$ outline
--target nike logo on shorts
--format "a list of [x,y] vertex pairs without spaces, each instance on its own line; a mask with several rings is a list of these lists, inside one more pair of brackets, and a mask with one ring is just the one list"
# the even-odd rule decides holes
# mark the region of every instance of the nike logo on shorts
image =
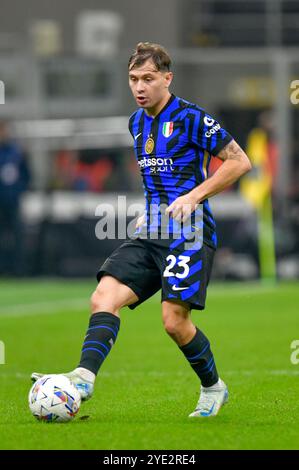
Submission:
[[184,290],[188,289],[188,287],[178,287],[174,285],[173,284],[172,289],[173,291],[177,291]]

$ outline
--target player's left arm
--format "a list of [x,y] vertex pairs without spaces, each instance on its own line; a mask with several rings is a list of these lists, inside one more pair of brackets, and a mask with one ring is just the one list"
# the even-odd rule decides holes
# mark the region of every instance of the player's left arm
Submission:
[[178,198],[167,208],[166,212],[171,214],[172,217],[178,220],[185,220],[195,209],[197,205],[206,199],[219,193],[238,180],[243,175],[251,170],[251,164],[249,158],[235,140],[231,140],[217,155],[223,162],[223,163],[214,174],[187,194]]
[[252,169],[251,162],[246,154],[234,139],[218,153],[217,157],[221,159],[223,163],[212,176],[207,179],[201,184],[194,189],[194,196],[198,203],[222,191],[234,183],[243,175]]

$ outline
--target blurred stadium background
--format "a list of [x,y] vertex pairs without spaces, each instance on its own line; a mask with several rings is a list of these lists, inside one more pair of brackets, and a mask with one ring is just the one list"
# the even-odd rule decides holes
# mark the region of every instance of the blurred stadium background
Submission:
[[[298,449],[298,353],[296,335],[298,330],[299,224],[299,94],[293,87],[299,78],[299,2],[290,0],[101,0],[25,1],[1,0],[0,31],[0,79],[5,87],[5,104],[0,104],[0,362],[0,386],[3,398],[0,402],[0,448],[9,449]],[[212,282],[209,292],[207,311],[193,316],[211,340],[219,369],[230,386],[230,403],[216,420],[203,425],[186,419],[198,398],[198,379],[163,330],[160,318],[160,300],[158,294],[134,311],[124,311],[122,328],[114,352],[103,365],[93,400],[82,406],[83,422],[78,417],[72,426],[38,426],[28,411],[29,376],[32,371],[63,372],[76,366],[87,321],[89,296],[96,284],[95,274],[99,265],[122,240],[98,240],[95,235],[97,205],[106,202],[117,204],[117,195],[127,195],[129,203],[143,201],[142,187],[127,126],[129,115],[136,109],[127,84],[127,60],[138,41],[151,41],[166,45],[173,59],[175,76],[172,92],[198,104],[217,117],[249,154],[254,169],[236,185],[211,200],[218,228],[219,247],[216,256]],[[259,281],[278,277],[280,283],[263,283]],[[215,171],[219,163],[215,157],[210,171]]]
[[[245,184],[238,184],[211,200],[218,227],[219,244],[213,276],[219,280],[252,280],[261,277],[259,247],[258,214],[265,198],[271,193],[272,198],[277,276],[282,279],[295,279],[299,277],[299,140],[298,136],[299,106],[291,103],[291,82],[299,78],[299,2],[291,0],[179,0],[147,1],[87,0],[83,3],[78,0],[52,1],[48,3],[31,0],[19,3],[2,0],[0,23],[0,80],[5,84],[5,104],[0,104],[0,185],[1,227],[0,272],[2,276],[49,276],[82,277],[94,276],[98,266],[120,241],[97,240],[95,236],[95,207],[102,202],[116,202],[118,194],[127,195],[130,201],[143,201],[141,182],[133,155],[131,138],[127,129],[127,119],[136,108],[127,84],[127,60],[136,43],[147,40],[165,45],[173,58],[175,77],[172,89],[174,93],[198,104],[217,117],[253,159],[254,169]],[[24,153],[27,164],[20,167],[7,158],[7,144],[17,142],[14,151]],[[211,172],[221,163],[214,159]],[[272,227],[268,219],[264,233]],[[276,275],[270,268],[269,278]]]

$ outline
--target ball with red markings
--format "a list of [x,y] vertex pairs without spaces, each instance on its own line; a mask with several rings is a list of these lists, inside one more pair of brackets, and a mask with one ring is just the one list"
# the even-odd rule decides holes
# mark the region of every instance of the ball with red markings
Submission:
[[72,420],[76,415],[80,409],[81,399],[80,393],[66,376],[57,374],[46,375],[35,382],[30,390],[28,398],[29,402],[29,407],[33,415],[39,420],[49,422],[66,422]]

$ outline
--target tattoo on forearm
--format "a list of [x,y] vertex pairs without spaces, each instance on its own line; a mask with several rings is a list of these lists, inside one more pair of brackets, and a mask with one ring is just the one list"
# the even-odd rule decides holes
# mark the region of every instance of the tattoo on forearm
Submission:
[[222,149],[217,156],[219,158],[224,161],[227,160],[234,160],[239,161],[241,160],[244,153],[243,151],[237,143],[234,140],[231,142]]

